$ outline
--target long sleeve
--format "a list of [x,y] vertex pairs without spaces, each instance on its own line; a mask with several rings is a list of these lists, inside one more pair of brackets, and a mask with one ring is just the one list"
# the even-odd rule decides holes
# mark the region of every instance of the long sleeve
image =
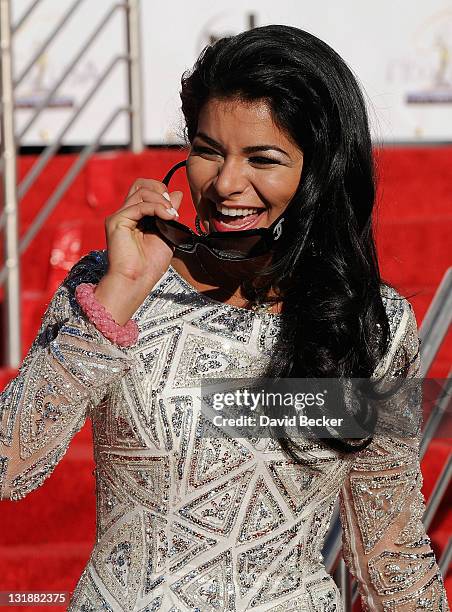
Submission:
[[356,455],[339,496],[344,561],[357,580],[363,607],[365,611],[401,612],[426,610],[433,612],[449,612],[444,583],[422,521],[426,501],[421,492],[423,480],[420,465],[419,450],[422,417],[420,380],[415,380],[420,367],[419,340],[416,321],[411,304],[404,299],[402,316],[396,331],[389,357],[389,378],[393,379],[404,371],[409,382],[415,382],[416,393],[406,393],[406,402],[399,397],[391,409],[416,423],[417,427],[406,427],[410,434],[405,435],[402,426],[398,433],[393,419],[391,428],[376,434],[371,444]]
[[38,333],[16,376],[0,395],[0,499],[19,500],[41,485],[52,472],[66,451],[72,438],[82,427],[90,413],[105,397],[111,385],[118,380],[132,367],[133,359],[127,350],[115,345],[105,338],[85,316],[74,297],[75,286],[82,282],[98,282],[107,268],[106,252],[94,251],[80,260],[72,269],[53,297],[44,316]]

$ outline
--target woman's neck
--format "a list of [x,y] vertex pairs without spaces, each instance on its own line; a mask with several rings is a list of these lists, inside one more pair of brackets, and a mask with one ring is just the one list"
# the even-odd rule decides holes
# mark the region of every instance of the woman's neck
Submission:
[[[203,248],[201,253],[199,249],[197,253],[191,254],[175,250],[171,264],[176,271],[200,292],[217,301],[249,309],[250,305],[241,293],[241,282],[246,278],[245,274],[252,275],[253,264],[249,262],[233,262],[232,266],[228,261],[223,266],[221,261]],[[281,303],[276,303],[271,311],[276,313],[280,312]],[[272,291],[271,295],[275,295]]]

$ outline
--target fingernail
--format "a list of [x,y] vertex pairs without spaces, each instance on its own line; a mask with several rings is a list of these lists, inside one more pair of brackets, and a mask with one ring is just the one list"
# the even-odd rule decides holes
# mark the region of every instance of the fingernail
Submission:
[[167,209],[169,213],[173,214],[175,216],[179,217],[179,215],[176,209],[175,209],[171,207],[172,208]]
[[166,192],[162,194],[164,198],[168,200],[169,201],[171,201],[169,194]]

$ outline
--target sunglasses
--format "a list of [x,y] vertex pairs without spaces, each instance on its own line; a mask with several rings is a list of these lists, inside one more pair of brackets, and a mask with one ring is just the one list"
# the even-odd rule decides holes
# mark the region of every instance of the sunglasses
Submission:
[[[286,236],[288,232],[286,217],[287,208],[283,215],[279,217],[267,228],[219,232],[214,232],[204,235],[197,234],[190,228],[174,220],[165,220],[155,216],[145,216],[138,222],[137,227],[144,232],[156,232],[178,249],[185,252],[193,253],[201,246],[205,248],[218,258],[224,260],[248,260],[268,253],[276,249],[281,242],[282,235]],[[167,186],[174,173],[181,167],[186,167],[186,159],[174,165],[161,181]]]

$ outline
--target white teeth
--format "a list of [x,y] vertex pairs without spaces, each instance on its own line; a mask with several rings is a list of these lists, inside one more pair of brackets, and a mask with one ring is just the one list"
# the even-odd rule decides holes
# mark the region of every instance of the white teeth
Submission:
[[243,208],[228,208],[217,204],[217,210],[223,214],[229,216],[245,216],[253,214],[260,210],[257,208],[241,209]]

